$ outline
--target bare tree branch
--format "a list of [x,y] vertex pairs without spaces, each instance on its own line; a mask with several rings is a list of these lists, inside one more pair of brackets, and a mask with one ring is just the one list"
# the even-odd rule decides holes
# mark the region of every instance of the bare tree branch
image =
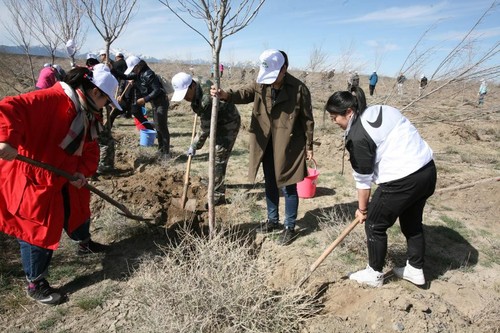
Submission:
[[[246,27],[251,23],[266,0],[244,0],[238,1],[237,7],[233,10],[232,5],[236,2],[229,0],[178,0],[174,1],[164,0],[157,0],[164,5],[187,26],[203,38],[211,46],[213,66],[217,69],[219,68],[219,60],[222,43],[225,38],[234,34]],[[215,185],[215,149],[219,100],[217,97],[213,97],[210,132],[209,165],[208,205],[210,234],[214,235],[215,227],[214,191]],[[203,20],[208,30],[208,36],[192,25],[187,18],[184,18],[183,14],[197,20]],[[215,85],[217,89],[220,87],[220,72],[215,69]],[[173,7],[172,3],[178,4]]]
[[80,0],[85,9],[86,13],[92,24],[104,40],[107,60],[109,57],[109,50],[111,45],[121,34],[123,30],[130,21],[133,16],[133,13],[137,0]]
[[309,66],[308,64],[309,69],[313,72],[321,71],[326,69],[326,63],[328,62],[329,58],[328,54],[324,51],[321,45],[320,46],[314,45],[314,46],[310,53],[309,60]]
[[[462,82],[475,80],[479,78],[494,78],[498,77],[500,69],[498,64],[488,64],[494,57],[500,53],[500,41],[496,41],[490,48],[481,53],[475,45],[480,36],[474,36],[474,33],[486,16],[492,13],[498,5],[497,0],[495,0],[484,12],[452,50],[444,57],[432,74],[426,93],[416,98],[401,109],[402,111],[406,110],[420,100],[429,96],[449,85],[456,82]],[[416,53],[417,46],[420,44],[423,38],[429,31],[432,27],[425,31],[410,53],[410,55]],[[418,58],[404,70],[409,71],[415,68],[423,58]],[[478,54],[475,58],[471,51],[472,48]],[[409,56],[400,68],[404,69]],[[438,87],[431,87],[433,83],[438,83]],[[390,94],[385,100],[390,98]]]
[[84,24],[83,18],[84,18],[85,11],[82,4],[77,0],[46,0],[47,4],[52,14],[52,18],[57,25],[57,34],[62,44],[66,44],[69,40],[73,40],[73,42],[76,46],[68,56],[71,58],[71,63],[74,64],[74,56],[79,51],[85,40],[87,29]]
[[3,26],[9,34],[11,42],[22,47],[25,55],[27,57],[30,68],[32,82],[30,86],[34,87],[36,83],[33,61],[30,51],[32,40],[32,34],[30,14],[28,12],[29,8],[26,0],[3,0],[5,6],[9,12],[12,21],[12,25],[8,25],[6,22],[2,22]]

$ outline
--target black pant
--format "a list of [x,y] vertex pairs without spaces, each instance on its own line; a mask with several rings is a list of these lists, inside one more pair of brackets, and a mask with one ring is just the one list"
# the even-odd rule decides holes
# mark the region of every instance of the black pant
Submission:
[[427,199],[434,193],[437,177],[435,165],[433,160],[419,170],[401,179],[379,185],[375,192],[369,205],[368,214],[365,224],[365,230],[367,237],[369,264],[375,271],[382,271],[387,251],[387,229],[391,227],[399,216],[400,227],[407,241],[407,257],[410,264],[416,268],[423,268],[425,251],[425,243],[422,220],[423,210]]
[[153,113],[153,117],[156,128],[159,148],[160,153],[169,154],[170,150],[170,136],[168,128],[168,113],[169,103],[165,96],[152,101]]
[[375,87],[375,85],[369,85],[369,88],[370,96],[373,96],[374,91]]

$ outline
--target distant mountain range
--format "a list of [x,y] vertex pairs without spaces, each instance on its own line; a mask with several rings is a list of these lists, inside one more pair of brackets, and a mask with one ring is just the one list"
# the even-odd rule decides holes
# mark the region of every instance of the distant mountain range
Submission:
[[[0,53],[4,53],[24,55],[24,49],[20,46],[14,46],[0,45]],[[159,59],[151,56],[139,54],[134,54],[149,63],[168,62],[182,62],[182,60],[178,60]],[[32,46],[30,49],[30,53],[35,56],[50,57],[51,56],[47,50],[42,46]],[[81,59],[85,60],[88,54],[94,54],[98,56],[99,50],[93,50],[85,52],[75,55],[75,59]],[[210,61],[205,60],[201,59],[193,59],[184,63],[194,65],[209,65]],[[238,62],[233,64],[234,67],[244,67],[242,68],[250,67],[259,66],[249,61],[245,61],[243,62]],[[67,58],[68,55],[65,49],[63,50],[56,50],[55,54],[57,58]],[[113,55],[117,52],[122,52],[126,56],[132,54],[132,53],[125,50],[110,48],[110,54]],[[110,58],[114,59],[114,56]]]
[[[24,54],[24,49],[20,46],[14,46],[0,45],[0,53],[19,54]],[[51,56],[47,49],[42,46],[31,46],[30,49],[30,54],[37,56],[49,57]],[[146,55],[138,54],[134,54],[147,62],[153,63],[164,62],[171,62],[175,60],[160,59]],[[93,54],[97,56],[100,50],[92,50],[82,53],[76,54],[74,59],[86,59],[88,54]],[[56,57],[61,58],[67,58],[68,56],[66,50],[55,50]],[[116,49],[111,48],[110,51],[110,55],[114,55],[116,52],[121,52],[126,56],[132,54],[126,50]],[[205,64],[210,64],[207,60],[196,59],[190,61],[190,64],[196,65]],[[111,59],[115,58],[113,56]]]
[[[0,45],[0,53],[19,54],[24,54],[23,48],[19,46],[14,46]],[[42,46],[32,46],[29,53],[35,56],[40,56],[49,57],[51,56],[47,49]],[[90,51],[83,53],[76,54],[75,57],[77,59],[87,59],[87,54],[92,53],[96,55],[99,53],[99,50],[95,51]],[[161,62],[162,60],[152,57],[145,55],[137,55],[142,59],[148,62]],[[67,51],[63,50],[56,50],[55,55],[59,58],[64,58],[68,57]],[[119,51],[125,54],[129,54],[130,53],[125,51],[121,50],[110,49],[110,54],[114,55],[115,53]]]

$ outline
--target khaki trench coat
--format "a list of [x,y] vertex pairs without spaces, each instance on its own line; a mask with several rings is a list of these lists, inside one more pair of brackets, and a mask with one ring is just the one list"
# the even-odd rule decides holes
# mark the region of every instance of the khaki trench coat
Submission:
[[267,145],[272,144],[277,185],[279,188],[302,181],[307,174],[306,162],[306,150],[312,150],[314,125],[310,93],[305,84],[287,72],[284,77],[284,81],[277,99],[273,103],[272,98],[271,85],[254,84],[239,90],[229,90],[228,102],[236,104],[254,103],[252,113],[250,128],[250,152],[248,177],[250,181],[254,182]]

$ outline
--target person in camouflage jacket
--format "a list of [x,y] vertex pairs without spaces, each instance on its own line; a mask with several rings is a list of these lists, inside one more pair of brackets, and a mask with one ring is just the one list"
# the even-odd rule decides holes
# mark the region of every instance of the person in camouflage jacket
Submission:
[[[175,75],[172,79],[172,84],[175,90],[173,95],[171,101],[175,102],[183,99],[191,103],[192,110],[197,114],[200,119],[200,127],[194,140],[187,151],[187,155],[195,156],[197,150],[202,148],[210,133],[211,116],[212,106],[212,97],[210,94],[210,89],[213,84],[211,80],[204,80],[198,83],[192,79],[191,75],[182,72]],[[241,120],[240,115],[235,105],[231,103],[220,102],[217,123],[216,149],[215,166],[215,185],[214,196],[216,205],[226,204],[225,189],[225,177],[228,161],[240,128]]]

